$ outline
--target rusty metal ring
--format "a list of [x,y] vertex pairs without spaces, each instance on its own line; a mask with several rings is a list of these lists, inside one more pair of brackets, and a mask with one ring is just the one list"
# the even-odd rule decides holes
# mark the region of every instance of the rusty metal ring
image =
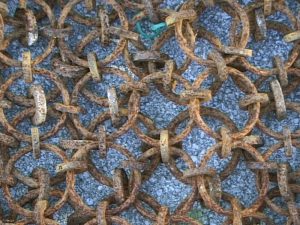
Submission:
[[[223,0],[222,2],[227,4],[236,11],[234,12],[237,13],[240,20],[242,24],[242,33],[240,42],[238,43],[236,47],[242,49],[246,47],[249,37],[250,33],[249,28],[249,23],[248,18],[246,13],[243,9],[237,2],[228,0]],[[178,41],[181,48],[186,54],[187,56],[201,65],[212,66],[214,66],[214,62],[211,60],[206,60],[199,57],[195,55],[194,51],[186,44],[187,42],[185,37],[184,36],[182,31],[183,23],[181,20],[180,22],[176,23],[175,26],[175,34],[176,38]],[[226,63],[230,63],[231,62],[237,58],[237,56],[231,56],[226,58],[225,59]]]
[[[86,83],[92,80],[92,76],[89,72],[80,79],[76,82],[73,93],[72,94],[72,101],[74,105],[76,101],[77,101],[79,92],[81,91],[85,97],[86,97],[91,101],[99,105],[104,107],[108,107],[108,101],[106,97],[98,96],[91,91],[83,87],[87,84]],[[101,75],[102,77],[109,74],[110,75],[114,75],[124,80],[124,83],[131,82],[132,82],[132,79],[128,73],[119,69],[110,67],[103,67],[105,68],[101,68]],[[125,99],[121,98],[121,102],[126,101],[126,97]]]
[[[248,94],[253,94],[257,93],[256,87],[253,84],[243,73],[233,68],[228,67],[229,74],[233,79],[238,87],[244,92]],[[260,111],[260,103],[258,102],[248,107],[250,117],[246,125],[241,131],[235,132],[231,135],[233,139],[238,139],[243,137],[247,135],[252,129],[255,125],[258,120],[259,115]],[[220,135],[212,130],[205,122],[202,117],[199,110],[202,107],[193,100],[190,103],[190,113],[196,124],[208,134],[216,139],[220,139]],[[200,86],[204,80],[209,74],[204,72],[194,83],[195,88]]]
[[[55,45],[56,40],[54,39],[56,38],[51,38],[49,42],[47,47],[42,54],[38,55],[35,59],[32,60],[31,65],[33,66],[38,64],[44,60],[52,51]],[[36,4],[38,4],[46,14],[50,22],[51,26],[51,27],[55,27],[55,17],[51,9],[47,3],[43,0],[34,0]],[[21,61],[16,60],[8,56],[1,51],[0,52],[0,60],[6,64],[10,66],[14,66],[19,67],[22,65]]]
[[[58,89],[59,89],[62,96],[63,103],[66,105],[69,105],[70,101],[68,92],[66,88],[62,82],[56,75],[49,71],[45,69],[35,69],[34,72],[35,73],[45,77],[53,81],[56,85]],[[2,118],[0,122],[8,131],[18,139],[21,140],[31,141],[31,137],[20,132],[16,129],[15,129],[13,125],[8,122],[10,121],[7,120],[3,110],[1,107],[0,112],[1,118]],[[18,72],[12,75],[11,75],[9,79],[1,86],[0,95],[0,99],[3,99],[4,96],[6,91],[14,81],[22,76],[22,72]],[[54,128],[50,131],[43,135],[42,139],[50,137],[52,135],[57,132],[64,123],[66,119],[67,114],[66,113],[62,113],[58,122],[56,125],[56,128]],[[34,112],[34,108],[30,109],[28,109],[19,114],[19,119],[17,119],[16,120],[16,124],[17,122],[20,118],[21,120],[25,117],[30,115]]]
[[[264,198],[268,190],[269,181],[269,177],[267,171],[262,171],[261,180],[261,187],[259,188],[259,192],[258,196],[251,206],[242,210],[241,212],[242,216],[247,216],[250,214],[255,213],[262,203],[263,205]],[[223,208],[212,199],[210,195],[209,195],[205,186],[205,182],[204,177],[200,176],[197,179],[198,189],[200,195],[204,201],[206,206],[218,213],[226,215],[232,215],[232,211]],[[258,162],[265,162],[265,160],[262,156],[256,149],[249,145],[238,141],[233,143],[232,144],[232,149],[236,149],[236,148],[245,150],[248,153]],[[221,147],[222,143],[218,143],[211,147],[206,153],[200,163],[199,168],[204,170],[207,166],[207,164],[216,151]]]
[[[61,38],[59,38],[58,43],[60,49],[72,62],[76,64],[84,67],[88,67],[88,63],[86,59],[82,59],[75,55],[73,53],[68,47],[65,41]],[[121,38],[118,44],[113,53],[109,55],[104,59],[97,62],[98,66],[100,66],[100,67],[109,63],[118,57],[122,52],[126,44],[126,40],[125,38]],[[59,19],[58,20],[58,28],[61,29],[64,27],[65,20],[73,7],[82,0],[73,0],[68,2],[65,6],[62,11]],[[126,18],[126,16],[123,10],[118,3],[114,0],[109,0],[108,2],[114,9],[118,14],[119,20],[120,18],[122,28],[123,28],[128,31],[128,22]]]
[[[279,197],[281,197],[280,192],[278,187],[273,187],[275,188],[270,189],[267,196],[266,197],[266,203],[270,208],[271,209],[277,213],[284,216],[288,216],[290,215],[288,211],[288,210],[279,206],[272,201],[272,199]],[[289,188],[291,189],[292,193],[300,194],[300,188],[298,184],[289,184]]]
[[[71,115],[72,120],[75,126],[82,135],[88,139],[97,140],[98,138],[97,134],[93,133],[93,132],[99,123],[103,122],[105,120],[110,119],[110,112],[109,110],[102,113],[95,118],[89,126],[90,127],[86,128],[81,124],[77,115],[74,115],[76,114]],[[113,139],[125,133],[132,127],[136,120],[138,116],[138,112],[137,110],[133,110],[132,114],[131,112],[126,109],[122,109],[122,107],[119,112],[120,113],[119,117],[128,117],[128,120],[117,130],[113,133],[108,136],[108,139]],[[138,109],[137,108],[139,100],[139,96],[137,93],[133,93],[132,98],[128,101],[133,104],[132,105],[132,109]]]
[[[133,127],[133,129],[138,136],[143,142],[151,146],[158,147],[159,147],[159,140],[155,139],[152,137],[143,132],[136,123]],[[173,145],[183,140],[190,132],[193,126],[193,121],[189,119],[189,120],[188,124],[180,134],[176,134],[175,136],[170,138],[169,143],[170,141],[170,145]],[[147,120],[143,120],[142,121],[143,117],[138,117],[137,122],[139,122],[144,125],[148,128],[150,126],[147,126],[151,120],[150,121],[147,117]],[[177,122],[179,115],[181,118],[180,114],[172,120],[175,121],[173,122],[171,121],[170,125],[176,121]],[[147,131],[150,132],[151,130]]]
[[[246,58],[242,57],[240,59],[244,67],[248,70],[256,74],[263,76],[268,76],[279,73],[277,68],[268,69],[265,69],[259,68],[249,63]],[[298,23],[296,18],[286,5],[284,5],[279,3],[273,2],[272,6],[274,10],[279,11],[285,14],[289,19],[294,29],[300,29],[300,24]],[[294,62],[297,58],[299,54],[299,45],[296,44],[293,49],[289,58],[284,64],[285,68],[287,68],[291,67]],[[245,8],[248,14],[249,13],[253,10],[263,6],[263,2],[259,1],[258,1]],[[276,29],[276,27],[272,25],[272,23],[267,22],[267,27],[271,25],[271,26],[271,28]],[[287,29],[278,29],[279,32],[283,32]]]
[[[113,215],[118,213],[124,210],[130,206],[134,201],[141,184],[141,176],[139,171],[133,168],[132,173],[133,171],[132,176],[133,185],[129,195],[127,199],[119,205],[114,208],[106,210],[108,214]],[[83,210],[85,210],[87,213],[95,216],[96,212],[85,204],[81,198],[75,190],[75,189],[74,185],[69,191],[69,193],[70,201],[74,203]],[[98,143],[94,143],[96,144],[90,144],[86,145],[80,149],[79,148],[80,153],[83,157],[92,149],[98,147]],[[94,169],[92,175],[96,177],[98,180],[100,173]],[[116,144],[111,146],[112,148],[116,147],[116,150],[125,149],[120,146],[118,148]],[[112,183],[112,181],[108,182],[110,182],[106,184]],[[127,154],[129,153],[127,150]],[[100,176],[103,177],[103,175]]]
[[[284,139],[284,135],[280,132],[275,131],[269,128],[263,123],[261,119],[260,119],[259,119],[256,124],[256,125],[261,131],[270,136],[277,139],[278,140],[282,140]],[[298,113],[299,115],[300,113],[300,104],[296,102],[286,102],[286,108],[293,111]],[[260,117],[261,118],[265,113],[270,112],[270,111],[275,109],[275,107],[273,103],[272,105],[268,105],[268,106],[265,111],[264,109],[264,114],[261,114]],[[292,133],[291,134],[292,138],[298,138],[300,137],[300,133],[296,131]]]
[[[33,211],[31,211],[22,207],[15,201],[13,199],[9,190],[10,189],[8,185],[7,184],[3,184],[2,186],[5,198],[6,198],[9,204],[12,209],[19,214],[23,215],[32,219],[34,215]],[[66,176],[66,185],[67,183],[66,189],[63,195],[59,201],[53,206],[50,206],[46,211],[46,215],[51,215],[61,208],[66,202],[68,197],[69,191],[72,185],[72,184],[71,180],[75,178],[74,177],[72,173],[67,173]],[[18,153],[14,154],[10,159],[7,164],[5,169],[8,174],[11,174],[14,166],[15,162],[19,159],[24,155],[32,151],[31,147],[29,146],[19,150]],[[41,148],[52,152],[58,155],[64,162],[68,161],[67,157],[64,152],[57,147],[53,145],[41,143]]]

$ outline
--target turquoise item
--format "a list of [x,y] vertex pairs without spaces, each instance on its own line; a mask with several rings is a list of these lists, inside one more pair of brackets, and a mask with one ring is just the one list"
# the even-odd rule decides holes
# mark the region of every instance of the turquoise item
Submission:
[[141,35],[142,38],[149,39],[153,40],[158,37],[161,33],[167,29],[167,24],[164,22],[156,24],[153,24],[151,27],[152,32],[150,33],[146,33],[142,28],[141,23],[139,20],[136,24],[135,28],[137,32]]

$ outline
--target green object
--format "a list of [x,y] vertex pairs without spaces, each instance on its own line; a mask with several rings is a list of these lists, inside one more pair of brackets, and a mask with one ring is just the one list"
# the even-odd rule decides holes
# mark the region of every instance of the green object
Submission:
[[[201,211],[196,209],[191,209],[193,210],[188,213],[188,217],[189,217],[198,221],[202,223],[202,219],[203,215]],[[188,223],[180,222],[182,223],[178,223],[181,225],[189,225]]]
[[141,22],[142,21],[138,21],[136,24],[135,28],[137,32],[141,35],[142,38],[154,40],[156,38],[164,31],[167,29],[167,24],[164,22],[156,24],[153,24],[151,27],[152,32],[150,33],[145,32],[142,27]]
[[161,29],[165,30],[167,28],[167,24],[164,22],[160,22],[162,23],[155,24],[151,26],[151,30],[154,31],[161,30]]
[[189,216],[195,219],[202,217],[202,215],[201,211],[196,210],[192,210],[194,211],[189,212]]
[[199,210],[194,209],[193,211],[192,209],[192,211],[188,213],[189,217],[190,217],[199,221],[200,221],[203,216],[202,212]]

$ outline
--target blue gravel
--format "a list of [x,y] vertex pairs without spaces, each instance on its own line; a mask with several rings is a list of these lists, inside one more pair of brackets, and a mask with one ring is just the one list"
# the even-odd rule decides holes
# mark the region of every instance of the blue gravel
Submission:
[[[173,212],[178,205],[191,191],[190,187],[175,179],[165,165],[161,164],[155,171],[149,180],[143,183],[142,190],[153,196],[160,204],[168,206]],[[264,41],[256,42],[251,38],[247,48],[253,49],[253,56],[248,59],[253,64],[262,68],[269,68],[274,64],[272,59],[276,54],[286,60],[293,45],[285,43],[280,32],[269,30],[267,34],[268,38]],[[158,129],[163,129],[181,112],[187,107],[177,105],[161,95],[153,86],[149,95],[142,98],[141,103],[141,111],[155,122]],[[205,105],[219,110],[227,114],[236,124],[238,128],[242,128],[248,120],[248,113],[239,109],[238,101],[244,97],[244,93],[235,86],[232,80],[228,79],[213,99]],[[244,206],[250,206],[257,196],[257,192],[255,184],[255,174],[245,167],[245,162],[241,160],[233,173],[222,184],[222,189],[236,196]],[[86,204],[92,207],[96,207],[98,202],[111,194],[113,190],[97,182],[88,172],[79,174],[76,178],[76,190],[84,200]],[[199,19],[199,23],[219,37],[224,45],[228,44],[228,31],[231,24],[231,17],[223,11],[220,7],[216,6],[205,11]],[[191,157],[194,163],[198,165],[207,150],[217,142],[201,130],[195,127],[183,142],[183,148]],[[55,164],[62,162],[56,155],[42,151],[41,159],[34,160],[32,154],[26,154],[15,166],[26,175],[31,174],[32,170],[39,166],[47,168],[51,175],[55,174]],[[96,151],[92,155],[92,159],[98,169],[108,176],[112,178],[113,171],[126,158],[114,150],[110,150],[106,161],[100,158]],[[288,112],[288,118],[279,122],[273,113],[262,119],[267,126],[275,130],[281,131],[283,126],[289,124],[293,130],[299,129],[300,118],[297,113]],[[129,131],[117,139],[117,143],[125,147],[136,157],[141,155],[142,144],[133,131]],[[78,103],[87,110],[87,114],[81,114],[80,121],[86,126],[104,109],[89,101],[81,95]],[[226,218],[206,209],[198,202],[194,207],[193,211],[201,212],[201,216],[197,215],[199,220],[206,224],[222,224]],[[161,50],[175,60],[178,66],[182,65],[186,57],[180,49],[174,37],[165,43]],[[114,76],[107,76],[101,84],[90,83],[91,90],[95,92],[100,96],[106,96],[106,89],[112,86],[119,87],[122,81]],[[80,39],[91,30],[71,20],[67,20],[74,27],[74,34],[67,41],[73,50]],[[107,46],[101,47],[98,40],[89,44],[84,50],[84,54],[93,50],[97,55],[98,59],[104,58],[115,46],[114,42]],[[290,159],[285,157],[284,151],[280,150],[272,156],[272,160],[279,162],[289,162],[295,170],[300,167],[299,152],[295,151]],[[121,214],[132,224],[152,224],[133,208],[130,208]],[[213,47],[208,41],[197,37],[195,54],[205,59]],[[205,68],[193,62],[182,76],[192,83]],[[74,211],[67,203],[62,209],[55,213],[54,218],[61,224],[66,224],[68,216]],[[22,52],[28,51],[16,40],[8,47],[8,52],[16,59],[21,60]],[[17,95],[27,95],[28,86],[20,79],[14,85],[10,87],[10,91]],[[47,141],[57,146],[60,140],[70,138],[69,131],[65,128]],[[33,57],[39,55],[45,48],[47,41],[40,37],[38,42],[30,48]],[[208,164],[220,171],[225,167],[229,160],[214,156]],[[41,84],[48,93],[55,84],[39,76],[35,78],[35,83]],[[26,186],[20,184],[11,190],[16,200],[28,190]],[[263,152],[276,141],[255,129],[253,133],[262,135],[266,145],[259,150]],[[120,57],[109,65],[131,73],[124,63],[124,58]],[[161,7],[173,9],[185,1],[165,0]],[[17,128],[26,134],[30,132],[31,123],[29,119],[19,124]],[[39,127],[43,133],[52,128],[55,121],[50,120]],[[210,118],[206,118],[207,123],[215,130],[221,127],[221,123]],[[275,220],[276,224],[284,223],[286,219],[271,212],[265,211]],[[286,98],[292,101],[299,101],[300,93],[299,87],[295,92]],[[8,207],[0,188],[0,205],[8,213]],[[300,9],[299,4],[294,0],[288,0],[288,4],[296,12]],[[288,23],[287,19],[280,15],[276,15],[267,19],[280,21]],[[8,119],[12,117],[23,108],[17,107],[7,113]],[[39,66],[50,69],[50,57]],[[5,80],[15,68],[1,72]],[[9,6],[11,14],[15,9],[16,1],[11,0]],[[77,5],[76,10],[81,13],[87,13],[82,5]],[[114,130],[109,121],[105,125],[108,131]],[[240,0],[240,4],[249,4],[251,0]],[[247,73],[250,79],[254,77],[251,73]],[[18,150],[13,148],[12,153]],[[210,85],[206,83],[204,87]]]

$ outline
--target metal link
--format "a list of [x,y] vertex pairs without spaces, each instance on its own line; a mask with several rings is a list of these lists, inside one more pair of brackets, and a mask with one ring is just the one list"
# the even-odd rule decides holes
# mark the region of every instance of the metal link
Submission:
[[[72,207],[74,212],[66,218],[67,225],[106,225],[110,224],[131,225],[124,217],[127,210],[136,211],[155,225],[184,224],[201,225],[188,214],[197,203],[217,215],[226,216],[224,224],[275,224],[268,214],[285,216],[288,224],[300,224],[299,209],[296,200],[300,192],[299,183],[300,171],[285,161],[293,161],[300,144],[300,131],[294,130],[295,123],[286,122],[281,132],[272,130],[274,120],[268,119],[269,123],[262,122],[267,113],[275,111],[278,120],[286,118],[291,110],[300,114],[299,102],[291,102],[300,86],[299,57],[300,22],[283,0],[257,0],[243,7],[237,0],[216,1],[212,0],[186,0],[175,9],[161,9],[162,0],[118,1],[73,0],[69,1],[19,0],[16,13],[10,12],[9,1],[0,1],[0,68],[4,75],[0,82],[0,183],[1,201],[9,210],[0,210],[0,224],[58,224],[57,215],[67,207]],[[173,178],[190,188],[189,195],[179,203],[174,211],[160,204],[160,200],[148,193],[145,185],[160,166],[166,167]],[[257,48],[247,49],[256,41],[268,39],[268,28],[282,33],[283,40],[292,48],[287,58],[275,55],[269,69],[250,64]],[[234,174],[240,162],[244,162],[256,180],[256,198],[251,205],[244,205],[235,194],[229,194],[222,188],[226,179]],[[144,112],[144,105],[154,88],[165,98],[184,109],[164,127]],[[243,96],[237,103],[247,116],[246,122],[236,125],[236,121],[225,113],[223,106],[215,105],[214,99],[219,91],[226,89],[229,81],[241,91]],[[214,7],[221,8],[231,19],[230,29],[225,32],[230,41],[225,45],[209,27],[202,27],[197,19],[206,16],[206,9]],[[113,191],[94,204],[95,208],[87,204],[78,192],[78,183],[81,173],[92,176],[95,182]],[[208,149],[200,145],[201,157],[198,166],[183,142],[198,128],[216,143]],[[48,151],[58,157],[59,161],[48,161],[56,169],[53,176],[47,168],[36,167],[27,175],[17,163],[32,153],[33,159],[31,168],[45,158],[42,151]],[[141,143],[141,149],[132,149],[120,140],[131,131]],[[96,163],[100,160],[109,164],[114,150],[122,155],[118,165],[110,171]],[[179,46],[171,51],[185,55],[180,62],[163,50],[165,44],[174,40]],[[202,38],[209,44],[211,49],[207,57],[202,57],[197,47]],[[194,71],[195,64],[203,69],[192,81],[187,79],[185,72]],[[211,158],[218,157],[227,164],[221,169],[211,163]],[[289,26],[275,20],[274,14],[284,14],[289,21]],[[21,57],[12,56],[10,50],[20,46]],[[17,200],[14,192],[20,185],[25,187],[27,193],[19,192]],[[93,103],[100,110],[83,106],[84,101]],[[89,30],[86,34],[78,32],[78,24]],[[280,149],[284,149],[286,159],[278,159]],[[274,145],[265,140],[266,136],[274,138]],[[211,127],[210,121],[217,122],[219,128]],[[277,205],[273,198],[280,198],[281,205]],[[224,98],[225,107],[233,108]],[[70,136],[65,140],[60,136],[66,133]],[[29,91],[27,95],[22,95],[22,89]],[[48,44],[38,49],[40,42]],[[28,131],[23,128],[29,120]],[[95,160],[94,151],[101,157]],[[85,13],[77,10],[82,5]],[[121,59],[121,63],[115,66],[114,62]],[[256,37],[250,43],[250,36]],[[45,64],[52,69],[44,69]],[[117,81],[110,76],[117,76]],[[21,88],[17,95],[16,88]],[[87,123],[85,117],[91,118]],[[137,12],[132,16],[129,12]]]

